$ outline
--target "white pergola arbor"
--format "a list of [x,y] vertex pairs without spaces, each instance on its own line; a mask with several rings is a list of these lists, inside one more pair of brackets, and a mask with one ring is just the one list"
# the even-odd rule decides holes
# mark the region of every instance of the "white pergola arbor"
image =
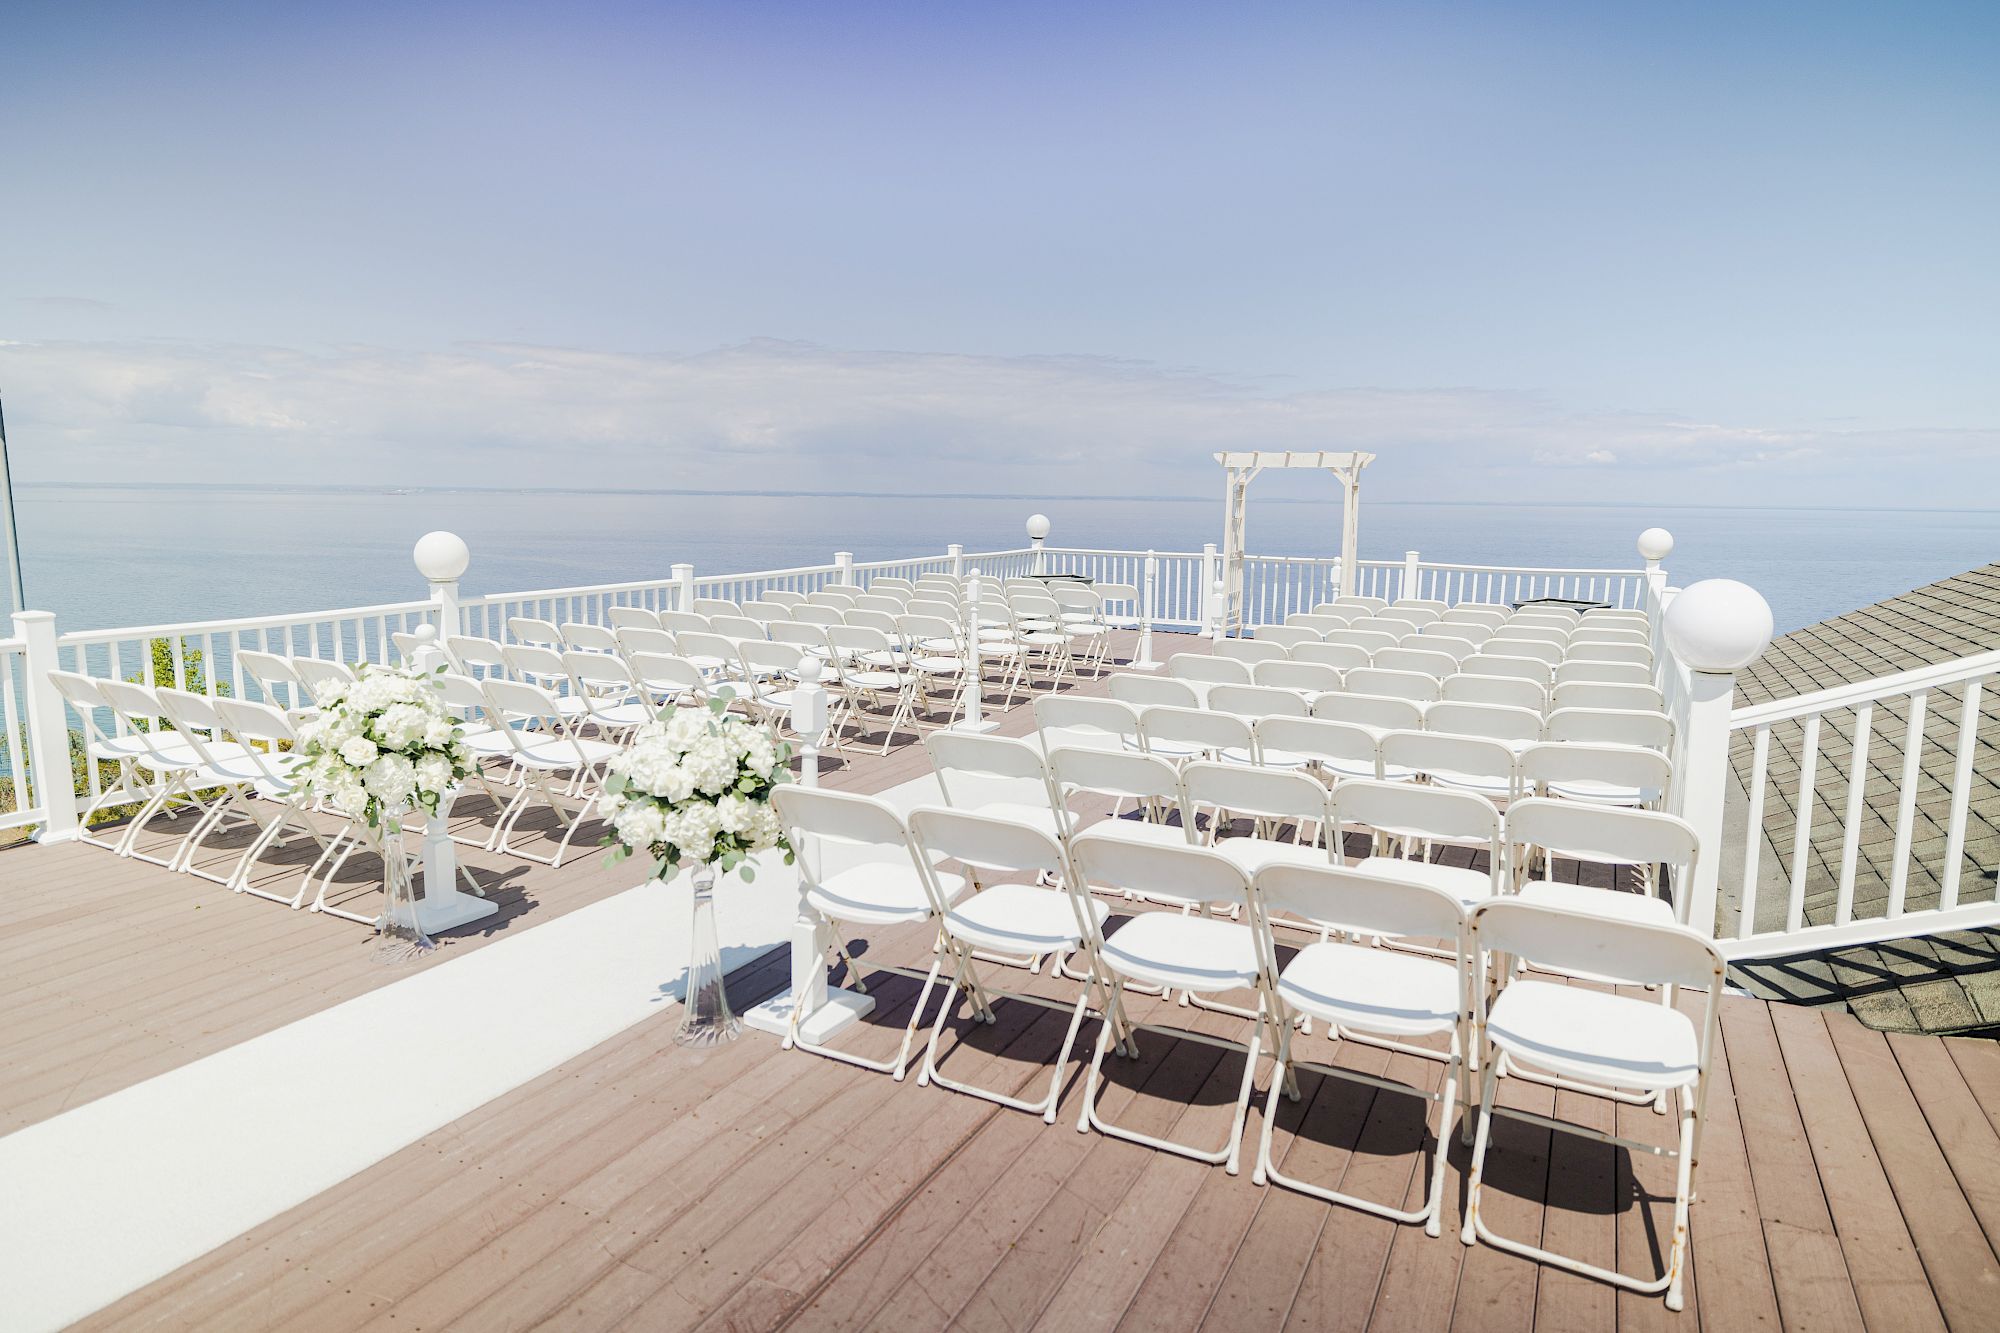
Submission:
[[1239,623],[1246,544],[1247,494],[1250,483],[1266,468],[1309,468],[1330,471],[1341,485],[1343,501],[1341,533],[1341,587],[1353,586],[1358,555],[1358,516],[1360,473],[1376,456],[1368,452],[1288,451],[1219,452],[1213,456],[1227,471],[1222,605],[1216,610],[1226,633]]

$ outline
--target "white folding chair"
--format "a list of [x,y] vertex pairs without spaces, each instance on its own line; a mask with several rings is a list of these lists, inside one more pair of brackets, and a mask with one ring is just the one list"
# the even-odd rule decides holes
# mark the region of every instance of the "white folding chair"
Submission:
[[1489,630],[1495,630],[1507,623],[1509,613],[1497,607],[1464,604],[1460,604],[1444,612],[1440,618],[1441,623],[1463,624],[1481,626]]
[[615,631],[606,627],[582,622],[565,623],[559,627],[564,641],[570,650],[602,654],[616,654],[619,647]]
[[1442,684],[1442,702],[1484,704],[1527,709],[1539,713],[1547,704],[1547,690],[1539,682],[1521,677],[1467,674],[1461,673],[1446,677]]
[[290,658],[271,653],[246,649],[236,653],[236,661],[243,671],[259,688],[265,700],[281,707],[295,722],[318,712],[310,688],[297,672]]
[[151,798],[138,779],[145,759],[157,739],[140,730],[126,735],[104,725],[107,715],[119,715],[99,690],[99,681],[81,673],[53,670],[46,676],[81,720],[85,754],[94,774],[103,763],[116,765],[115,777],[96,794],[79,817],[78,840],[107,850],[120,851],[128,841],[129,829],[114,841],[91,834],[91,822],[100,811],[125,803],[146,803]]
[[1306,717],[1310,712],[1310,705],[1306,697],[1296,691],[1267,686],[1217,684],[1209,687],[1206,703],[1207,709],[1251,720],[1274,716]]
[[[1276,1060],[1264,1113],[1254,1184],[1271,1183],[1403,1223],[1423,1223],[1427,1235],[1439,1236],[1448,1138],[1457,1113],[1460,1084],[1464,1074],[1474,970],[1463,906],[1453,895],[1429,886],[1338,867],[1274,864],[1260,871],[1253,882],[1254,924],[1278,1008]],[[1416,1209],[1404,1209],[1283,1174],[1271,1150],[1280,1094],[1298,1101],[1297,1069],[1350,1080],[1390,1093],[1436,1101],[1440,1106],[1424,1203]],[[1331,1036],[1445,1063],[1444,1082],[1438,1093],[1361,1071],[1295,1059],[1291,1053],[1292,1028],[1304,1019],[1321,1019]],[[1321,933],[1279,969],[1274,925],[1307,923]],[[1361,939],[1445,941],[1448,959],[1347,941]],[[1447,1034],[1450,1045],[1443,1051],[1416,1043]]]
[[1252,680],[1251,664],[1247,661],[1205,654],[1189,653],[1178,653],[1169,658],[1166,669],[1170,678],[1202,686],[1213,684],[1232,684],[1249,685]]
[[[268,776],[277,777],[281,765],[275,760],[267,764],[249,754],[244,744],[226,739],[226,727],[210,699],[204,694],[163,686],[153,692],[168,723],[199,760],[199,767],[185,778],[191,788],[216,793],[167,868],[233,888],[245,856],[261,842],[266,825],[251,803],[254,785]],[[204,841],[227,827],[232,817],[257,832],[224,871],[212,870],[198,864],[196,858]],[[283,768],[297,761],[283,756]],[[289,793],[289,783],[280,790]]]
[[620,654],[630,662],[635,654],[642,653],[670,656],[677,655],[675,640],[671,633],[657,628],[625,627],[615,631]]
[[[976,893],[948,903],[942,888],[933,896],[941,912],[942,939],[953,966],[951,984],[931,1032],[917,1084],[931,1083],[1055,1121],[1065,1070],[1083,1019],[1094,1003],[1102,1010],[1108,993],[1092,950],[1109,906],[1062,888],[993,880],[997,874],[1032,875],[1042,881],[1066,883],[1074,878],[1061,842],[1042,830],[1009,820],[922,806],[910,814],[909,825],[916,865],[925,875],[938,876],[937,863],[950,858],[965,866],[986,886]],[[972,999],[974,1018],[987,1024],[996,1021],[993,999],[999,997],[1071,1012],[1070,1024],[1055,1059],[1047,1094],[1035,1101],[946,1077],[939,1066],[939,1042],[961,991]],[[977,974],[975,959],[991,956],[1053,956],[1059,961],[1076,952],[1084,955],[1083,984],[1072,1006],[1047,997],[989,987]]]
[[[1333,864],[1334,851],[1319,840],[1330,827],[1329,790],[1313,777],[1299,771],[1194,761],[1182,770],[1188,812],[1198,823],[1205,811],[1209,818],[1203,843],[1235,864],[1249,877],[1271,864]],[[1234,827],[1236,819],[1250,820],[1249,832],[1238,835]],[[1281,832],[1288,823],[1293,831],[1288,842]]]
[[1496,631],[1491,625],[1475,622],[1445,619],[1424,627],[1412,646],[1428,646],[1434,642],[1447,641],[1472,645],[1474,650],[1492,638]]
[[[1482,902],[1501,891],[1506,882],[1501,818],[1493,802],[1473,793],[1405,783],[1351,780],[1335,785],[1331,812],[1341,840],[1333,845],[1344,850],[1344,835],[1350,825],[1368,830],[1369,852],[1353,866],[1366,873],[1436,888],[1466,905]],[[1476,862],[1478,852],[1487,854],[1487,868],[1431,860],[1432,849],[1441,846],[1472,853],[1465,859]]]
[[1142,709],[1140,715],[1142,740],[1147,753],[1178,763],[1197,758],[1218,758],[1247,765],[1254,761],[1250,725],[1245,719],[1230,714],[1183,708],[1155,706]]
[[[1686,821],[1665,812],[1622,808],[1554,798],[1532,797],[1519,800],[1507,811],[1506,834],[1511,853],[1515,895],[1527,901],[1624,920],[1662,924],[1690,924],[1686,918],[1700,851],[1700,837]],[[1638,893],[1553,880],[1555,858],[1608,867],[1615,878],[1634,870],[1640,882]],[[1549,878],[1536,878],[1536,867],[1544,866]],[[1670,883],[1674,899],[1666,896]]]
[[1018,738],[934,731],[923,739],[946,805],[953,809],[1005,819],[1037,829],[1058,839],[1066,832],[1056,812],[1046,760],[1040,746]]
[[658,614],[650,609],[636,606],[614,606],[605,609],[605,619],[607,626],[615,632],[624,629],[658,629],[660,625]]
[[[1091,945],[1112,986],[1106,1010],[1111,1019],[1100,1030],[1084,1092],[1077,1126],[1203,1162],[1224,1164],[1229,1174],[1238,1174],[1241,1138],[1269,1014],[1266,975],[1260,964],[1256,937],[1248,924],[1212,915],[1142,912],[1107,939],[1093,922]],[[1117,1042],[1135,1056],[1138,1032],[1151,1031],[1243,1053],[1245,1063],[1230,1131],[1219,1149],[1203,1149],[1113,1124],[1097,1113],[1105,1056]],[[1142,896],[1176,896],[1235,914],[1247,910],[1249,886],[1241,871],[1226,858],[1205,848],[1142,843],[1086,830],[1071,842],[1072,876],[1065,882],[1078,903],[1089,904],[1092,890],[1126,890]],[[1205,1033],[1133,1023],[1123,1012],[1122,991],[1134,982],[1208,996],[1246,988],[1257,991],[1260,1012],[1247,1045]]]
[[1061,747],[1137,752],[1142,748],[1138,711],[1131,706],[1115,699],[1083,697],[1065,693],[1039,697],[1033,701],[1039,742],[1046,755]]
[[1382,610],[1376,618],[1382,620],[1399,620],[1419,628],[1438,621],[1441,613],[1429,608],[1414,607],[1398,604]]
[[1384,734],[1379,743],[1379,753],[1385,769],[1414,771],[1435,787],[1476,793],[1495,802],[1511,801],[1519,792],[1517,751],[1499,740],[1423,731],[1395,731]]
[[880,753],[886,755],[898,731],[907,723],[913,735],[919,734],[917,707],[922,675],[906,665],[896,644],[882,630],[861,626],[834,626],[825,630],[837,685],[842,695],[844,722],[853,722],[858,730],[869,717],[884,728]]
[[1379,740],[1380,735],[1392,730],[1413,730],[1422,728],[1424,711],[1422,705],[1413,700],[1358,693],[1340,692],[1319,695],[1312,702],[1312,716],[1322,720],[1345,723],[1367,729]]
[[551,621],[535,617],[515,616],[508,619],[506,626],[509,637],[517,643],[537,646],[560,651],[566,645],[559,627]]
[[[331,842],[306,815],[307,804],[297,790],[293,771],[299,761],[295,748],[299,739],[291,718],[273,705],[218,696],[208,702],[221,726],[241,754],[237,763],[257,773],[247,784],[259,799],[276,804],[278,813],[267,822],[260,820],[261,832],[245,851],[225,884],[234,891],[278,902],[295,909],[302,905],[316,870],[332,861],[338,848],[353,835],[353,821],[345,813],[329,806],[327,812],[342,822]],[[318,856],[301,875],[297,890],[289,896],[257,885],[250,878],[259,857],[272,846],[281,846],[295,822],[318,848]],[[255,811],[245,810],[253,820]]]
[[[1712,942],[1686,927],[1619,921],[1527,901],[1500,899],[1480,905],[1470,916],[1472,956],[1531,957],[1563,969],[1613,977],[1626,985],[1659,985],[1664,995],[1679,987],[1706,991],[1698,1021],[1668,1004],[1653,1004],[1632,996],[1541,981],[1496,967],[1502,987],[1489,1006],[1484,986],[1473,986],[1474,1030],[1481,1044],[1480,1096],[1460,1239],[1469,1246],[1477,1241],[1640,1293],[1664,1293],[1668,1310],[1681,1310],[1693,1172],[1700,1148],[1726,963]],[[1501,1079],[1531,1073],[1559,1088],[1626,1101],[1680,1098],[1674,1210],[1663,1274],[1653,1279],[1635,1277],[1495,1233],[1481,1208],[1493,1118],[1501,1116],[1650,1155],[1662,1151],[1651,1144],[1496,1104]]]
[[733,599],[707,598],[696,597],[690,609],[695,614],[712,619],[717,615],[740,617],[742,613],[740,604]]
[[685,632],[707,633],[710,628],[707,617],[690,611],[662,611],[658,613],[659,627],[666,632],[676,635]]
[[[844,942],[848,925],[887,927],[940,922],[945,906],[960,899],[969,884],[963,876],[920,865],[902,818],[885,802],[873,796],[787,784],[772,791],[772,806],[786,829],[797,862],[802,908],[811,916],[816,950],[822,959],[831,947],[845,964],[849,983],[866,995],[868,986]],[[813,988],[801,986],[788,1020],[783,1049],[796,1048],[903,1080],[914,1040],[943,963],[943,934],[939,931],[932,963],[925,972],[886,963],[872,965],[872,970],[923,980],[923,987],[905,1025],[898,1053],[888,1060],[871,1059],[812,1040],[801,1026],[806,1018],[800,1009]]]
[[1598,709],[1573,707],[1554,710],[1548,716],[1544,737],[1550,741],[1640,746],[1671,752],[1674,728],[1671,719],[1664,713],[1632,709]]
[[[1066,841],[1090,826],[1110,836],[1183,845],[1195,841],[1196,829],[1187,807],[1178,768],[1166,759],[1133,751],[1063,745],[1050,748],[1048,764],[1056,798],[1055,805]],[[1110,816],[1086,826],[1070,803],[1079,795],[1114,799]],[[1134,803],[1134,818],[1126,819],[1119,814],[1126,800]]]
[[1193,684],[1180,679],[1159,677],[1138,673],[1112,673],[1107,680],[1107,689],[1111,698],[1140,709],[1151,706],[1195,708],[1200,706],[1201,696]]
[[1354,620],[1362,618],[1366,614],[1360,608],[1338,608],[1322,605],[1309,612],[1294,613],[1287,616],[1285,624],[1311,629],[1322,636],[1333,631],[1344,629]]
[[1543,739],[1545,723],[1541,712],[1535,708],[1486,703],[1440,701],[1426,710],[1424,730],[1442,734],[1479,737],[1504,743],[1516,752]]
[[1336,607],[1357,608],[1371,615],[1386,608],[1388,604],[1387,599],[1357,594],[1346,594],[1334,599],[1332,605]]
[[[481,683],[498,733],[510,742],[520,786],[496,825],[486,849],[557,867],[573,837],[597,804],[603,764],[618,752],[617,747],[600,740],[582,737],[551,691],[525,682],[490,679]],[[543,856],[509,844],[522,816],[537,798],[550,809],[561,836],[554,851]]]
[[324,690],[354,682],[356,675],[353,668],[344,663],[313,657],[294,657],[289,660],[292,669],[316,701]]
[[[1348,778],[1376,778],[1384,776],[1379,760],[1377,735],[1365,727],[1318,718],[1269,717],[1257,720],[1253,729],[1259,765],[1281,768],[1312,767],[1330,781]],[[1393,776],[1398,780],[1412,780],[1415,774],[1405,770]]]
[[585,709],[576,719],[594,724],[607,739],[623,739],[640,726],[655,719],[659,711],[642,690],[630,665],[620,656],[573,649],[562,654],[562,662],[569,674],[571,697],[581,700]]
[[205,816],[209,811],[192,782],[203,769],[203,759],[184,736],[163,726],[163,709],[152,691],[131,681],[103,679],[94,681],[99,694],[123,726],[126,740],[138,741],[140,750],[130,761],[153,774],[149,792],[114,848],[119,855],[172,869],[179,858],[179,848],[165,857],[137,851],[137,839],[149,822],[164,811],[169,819],[178,817],[179,811],[169,809],[170,802],[182,801]]

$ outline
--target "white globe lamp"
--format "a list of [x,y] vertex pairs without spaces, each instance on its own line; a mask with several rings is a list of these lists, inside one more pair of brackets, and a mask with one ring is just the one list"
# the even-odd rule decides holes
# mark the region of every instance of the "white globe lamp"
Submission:
[[1027,534],[1032,541],[1039,542],[1047,537],[1051,529],[1051,522],[1047,516],[1037,513],[1029,517],[1025,526]]
[[1674,548],[1674,539],[1671,533],[1661,527],[1652,527],[1642,531],[1637,540],[1637,549],[1642,558],[1650,564],[1656,564],[1667,558]]
[[1711,579],[1693,583],[1674,598],[1665,615],[1664,635],[1675,656],[1697,672],[1723,674],[1738,670],[1759,659],[1771,640],[1775,624],[1769,604],[1756,590],[1736,580]]
[[427,533],[418,540],[413,551],[413,560],[420,573],[431,583],[444,583],[454,581],[463,575],[469,565],[470,553],[466,543],[454,533],[440,530]]

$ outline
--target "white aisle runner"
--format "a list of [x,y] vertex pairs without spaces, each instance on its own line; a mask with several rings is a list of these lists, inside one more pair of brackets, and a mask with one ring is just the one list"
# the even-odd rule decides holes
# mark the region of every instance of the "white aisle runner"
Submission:
[[[687,951],[689,891],[683,879],[666,888],[651,883],[530,928],[299,1021],[0,1139],[0,1330],[41,1330],[61,1327],[160,1277],[677,1002]],[[780,863],[763,869],[748,886],[732,879],[717,886],[718,921],[726,968],[740,965],[786,940],[797,903],[796,875]],[[355,931],[354,949],[372,948],[368,935]]]

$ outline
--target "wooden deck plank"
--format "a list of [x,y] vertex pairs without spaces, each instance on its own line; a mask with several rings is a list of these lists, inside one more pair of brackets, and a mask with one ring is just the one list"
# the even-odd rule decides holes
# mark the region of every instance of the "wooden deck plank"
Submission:
[[1912,1033],[1887,1035],[1889,1045],[1954,1177],[1958,1182],[1990,1245],[2000,1248],[2000,1136],[1988,1113],[1966,1082],[1944,1043],[1924,1040]]

